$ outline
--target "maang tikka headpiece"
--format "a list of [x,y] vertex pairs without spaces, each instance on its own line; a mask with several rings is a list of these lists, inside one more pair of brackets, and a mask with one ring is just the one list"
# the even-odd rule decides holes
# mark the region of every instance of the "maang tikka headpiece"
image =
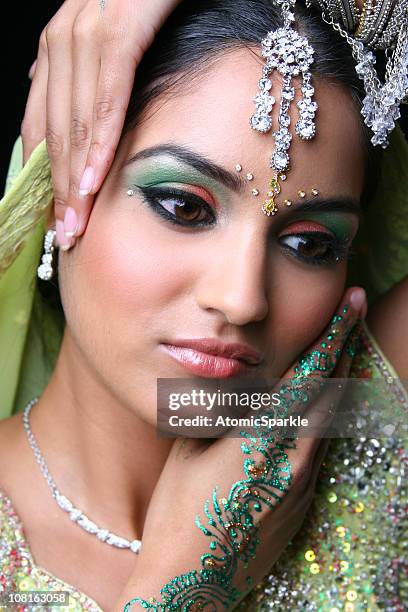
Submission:
[[291,119],[289,113],[290,105],[295,96],[295,90],[292,82],[293,78],[302,75],[301,99],[297,103],[300,117],[294,129],[302,140],[311,140],[315,134],[314,118],[318,106],[313,100],[314,89],[311,83],[311,78],[310,68],[313,62],[314,50],[305,37],[300,35],[292,26],[295,19],[293,10],[296,0],[275,0],[282,8],[284,23],[283,27],[268,33],[262,43],[262,54],[266,59],[262,77],[259,83],[260,92],[254,99],[256,106],[256,111],[250,120],[251,128],[263,133],[269,132],[272,127],[272,119],[270,115],[276,100],[269,92],[272,88],[271,72],[275,70],[282,76],[281,98],[278,119],[279,129],[272,134],[275,142],[275,149],[270,160],[270,164],[274,171],[267,200],[263,203],[262,210],[267,215],[274,215],[278,210],[276,203],[276,197],[281,191],[280,181],[286,179],[286,173],[290,166],[290,160],[289,151],[292,135],[289,130]]
[[[366,124],[373,131],[372,144],[386,148],[389,143],[388,137],[400,115],[399,105],[408,98],[408,0],[364,0],[361,12],[356,5],[356,0],[304,0],[307,7],[316,4],[322,12],[322,19],[343,37],[351,47],[353,57],[356,62],[356,73],[363,82],[366,95],[363,101],[362,115]],[[314,89],[311,83],[310,67],[313,63],[314,50],[306,38],[298,33],[293,26],[295,21],[294,8],[297,0],[274,0],[274,4],[281,7],[284,25],[275,31],[270,31],[262,42],[262,54],[266,59],[262,77],[259,83],[260,93],[255,97],[256,111],[250,120],[251,127],[259,132],[268,133],[272,127],[271,113],[276,99],[269,93],[272,88],[271,72],[275,70],[282,75],[281,99],[278,119],[279,129],[273,132],[275,147],[270,163],[274,171],[267,200],[263,203],[262,210],[266,215],[273,215],[277,213],[276,197],[281,191],[280,181],[285,180],[290,164],[289,150],[292,136],[288,129],[291,122],[289,110],[295,95],[292,79],[301,75],[303,80],[301,88],[302,97],[297,103],[300,116],[294,131],[304,140],[312,139],[315,134],[314,118],[317,108],[316,102],[312,101]],[[375,68],[376,58],[373,51],[385,50],[386,58],[385,80],[382,84]]]

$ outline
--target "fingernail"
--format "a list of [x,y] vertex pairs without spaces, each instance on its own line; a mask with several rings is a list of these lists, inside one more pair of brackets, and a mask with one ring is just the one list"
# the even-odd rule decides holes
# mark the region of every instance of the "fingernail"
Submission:
[[64,219],[64,230],[65,236],[70,238],[74,236],[78,230],[79,225],[78,221],[78,217],[76,211],[72,207],[68,207],[65,214]]
[[71,249],[72,244],[71,240],[65,235],[64,228],[64,222],[57,220],[56,223],[56,232],[57,242],[59,246],[59,248],[63,251],[67,251],[70,247]]
[[82,177],[79,188],[79,197],[85,197],[89,195],[91,191],[94,184],[95,178],[94,169],[89,165],[85,170]]
[[360,311],[364,304],[366,299],[366,295],[364,289],[360,288],[355,288],[351,294],[350,298],[350,302],[353,308],[356,312]]

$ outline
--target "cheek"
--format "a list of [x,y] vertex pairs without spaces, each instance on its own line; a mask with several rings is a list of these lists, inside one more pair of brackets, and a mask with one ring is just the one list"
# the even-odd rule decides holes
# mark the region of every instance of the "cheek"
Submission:
[[291,269],[285,265],[281,266],[278,285],[281,289],[277,293],[277,299],[273,299],[273,308],[269,333],[272,342],[274,346],[274,360],[277,366],[277,375],[282,375],[300,356],[311,344],[315,342],[324,331],[335,311],[344,291],[346,276],[347,264],[343,264],[331,270],[317,272],[310,272]]
[[110,341],[109,346],[114,351],[121,352],[135,348],[135,342],[128,340],[132,337],[142,350],[144,336],[147,343],[150,332],[153,338],[163,324],[168,304],[179,294],[186,275],[186,258],[174,248],[174,237],[154,221],[139,203],[124,202],[122,210],[118,204],[110,205],[105,197],[96,204],[89,221],[86,233],[61,267],[61,292],[68,322],[76,331],[75,336],[92,336],[97,343],[108,336],[115,338],[115,342]]

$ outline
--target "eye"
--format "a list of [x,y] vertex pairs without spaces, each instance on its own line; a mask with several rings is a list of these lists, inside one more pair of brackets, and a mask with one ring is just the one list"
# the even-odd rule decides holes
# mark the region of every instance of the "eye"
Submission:
[[138,187],[148,205],[158,214],[174,224],[193,227],[197,227],[206,226],[214,224],[216,218],[212,207],[204,200],[195,194],[175,188],[155,187]]
[[307,232],[309,233],[283,235],[279,238],[279,242],[290,255],[306,263],[314,265],[326,265],[335,264],[348,258],[349,251],[349,243],[341,240],[335,236],[324,232]]

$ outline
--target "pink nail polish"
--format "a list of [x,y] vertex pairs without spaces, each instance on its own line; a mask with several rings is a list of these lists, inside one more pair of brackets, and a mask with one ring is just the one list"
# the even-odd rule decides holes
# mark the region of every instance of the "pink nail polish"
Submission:
[[70,238],[66,237],[64,230],[64,224],[61,220],[56,220],[56,232],[57,242],[61,250],[66,251],[72,246]]
[[70,238],[74,236],[77,231],[79,226],[77,213],[72,207],[68,207],[65,214],[64,221],[64,230],[65,236]]
[[95,179],[95,175],[94,170],[90,165],[85,170],[82,177],[79,188],[79,193],[80,197],[84,197],[88,196],[94,184]]

